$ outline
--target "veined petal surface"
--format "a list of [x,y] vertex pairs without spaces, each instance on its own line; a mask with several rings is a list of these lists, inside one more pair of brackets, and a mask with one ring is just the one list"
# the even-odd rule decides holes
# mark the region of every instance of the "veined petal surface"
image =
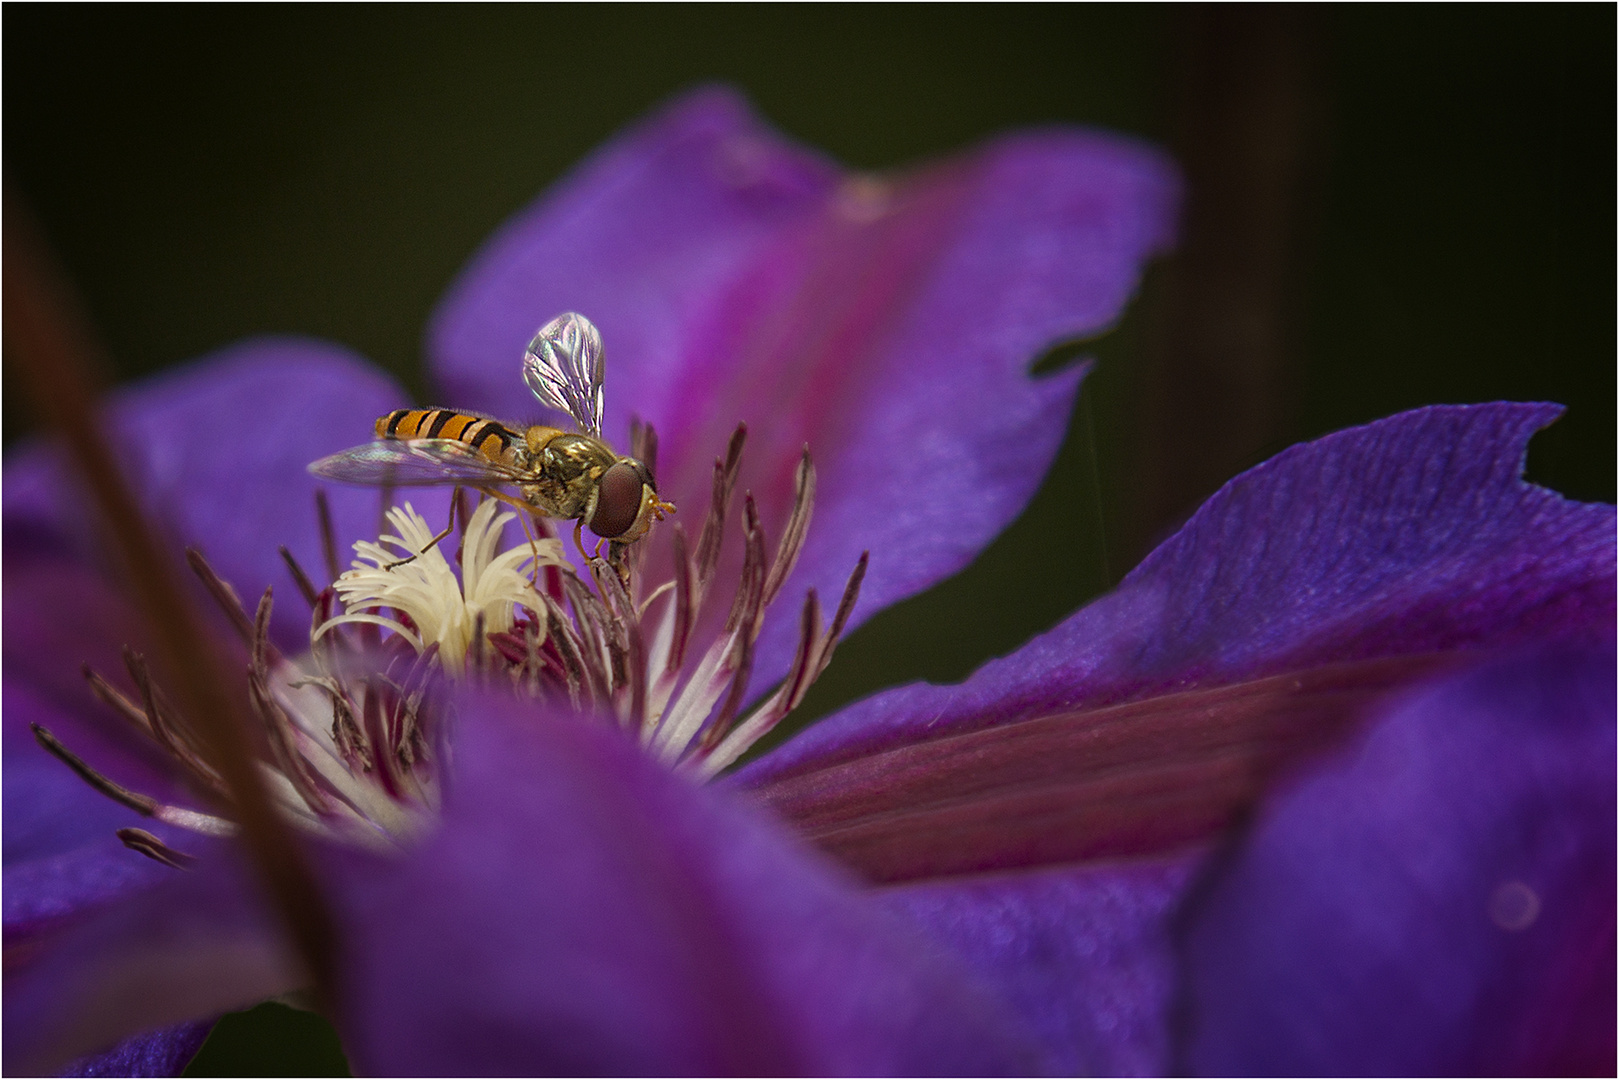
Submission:
[[1427,407],[1297,446],[1231,481],[1110,593],[1005,659],[991,662],[959,687],[918,684],[879,694],[813,726],[739,774],[740,783],[754,785],[915,742],[1031,718],[1132,702],[1194,688],[1223,686],[1362,661],[1373,683],[1389,679],[1389,662],[1505,648],[1543,640],[1613,641],[1615,518],[1612,505],[1575,503],[1521,479],[1528,438],[1562,411],[1555,405],[1491,404]]

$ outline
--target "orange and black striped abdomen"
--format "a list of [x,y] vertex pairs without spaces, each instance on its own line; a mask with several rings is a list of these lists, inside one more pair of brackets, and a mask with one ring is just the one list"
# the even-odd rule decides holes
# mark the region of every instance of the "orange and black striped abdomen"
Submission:
[[521,437],[499,422],[449,409],[398,409],[377,420],[375,428],[377,437],[387,439],[448,439],[466,444],[491,461],[506,462],[512,445],[521,441]]

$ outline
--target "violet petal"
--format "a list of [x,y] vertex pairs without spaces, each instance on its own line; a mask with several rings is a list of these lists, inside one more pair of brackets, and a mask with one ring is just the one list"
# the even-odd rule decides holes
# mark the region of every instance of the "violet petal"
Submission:
[[1104,1076],[1165,1075],[1172,1061],[1168,1022],[1175,996],[1176,963],[1169,924],[1198,855],[1182,855],[1149,861],[1044,869],[1027,873],[936,880],[882,890],[883,900],[937,940],[948,943],[977,974],[989,981],[1036,1031],[1057,1074]]
[[179,1076],[206,1039],[212,1027],[212,1020],[186,1023],[129,1037],[107,1051],[76,1060],[63,1069],[59,1075],[70,1077],[160,1077]]
[[140,647],[140,624],[101,574],[58,555],[7,543],[4,598],[4,740],[4,924],[8,936],[26,932],[169,876],[170,869],[132,854],[114,835],[118,827],[141,826],[186,851],[192,836],[157,824],[96,791],[37,743],[30,726],[38,723],[105,777],[163,803],[205,807],[184,781],[171,757],[92,695],[80,668],[88,663],[132,696],[119,652],[125,640]]
[[175,783],[151,757],[112,738],[93,740],[83,737],[87,729],[7,673],[5,681],[4,796],[4,925],[8,937],[53,924],[71,914],[166,879],[174,871],[130,852],[114,835],[120,826],[144,827],[184,850],[190,842],[184,833],[156,823],[94,791],[69,768],[38,745],[27,728],[30,722],[41,724],[61,735],[107,776],[145,794],[163,797],[176,790]]
[[877,695],[811,727],[738,775],[742,784],[756,784],[924,738],[1180,689],[1236,682],[1334,662],[1499,647],[1546,639],[1612,640],[1614,621],[1614,507],[1572,502],[1520,479],[1528,439],[1562,411],[1555,405],[1492,404],[1424,408],[1297,446],[1230,482],[1109,594],[1007,658],[990,663],[959,687],[912,685]]
[[1234,856],[1214,874],[1189,920],[1185,942],[1188,1037],[1184,1066],[1197,1073],[1283,1075],[1608,1075],[1615,1068],[1615,667],[1611,649],[1595,655],[1554,651],[1494,664],[1407,695],[1349,752],[1335,756],[1272,800]]
[[[125,644],[142,653],[145,627],[104,575],[66,558],[36,554],[19,555],[8,546],[3,604],[4,667],[7,707],[3,715],[7,770],[18,760],[56,760],[36,745],[29,726],[37,722],[58,736],[68,748],[117,781],[165,801],[182,792],[173,761],[148,738],[94,697],[83,672],[86,666],[103,676],[133,700],[139,697],[126,672],[121,650]],[[8,843],[13,819],[7,818]]]
[[9,952],[4,1001],[4,1071],[11,1075],[42,1073],[89,1054],[102,1054],[130,1037],[244,1007],[307,984],[308,978],[295,966],[273,915],[267,911],[251,874],[241,866],[229,844],[215,842],[194,845],[199,861],[192,871],[167,871],[167,881],[131,894],[93,917],[25,943],[24,958],[14,966]]
[[1028,1072],[1039,1063],[1009,1014],[936,949],[753,810],[667,772],[617,735],[564,715],[537,715],[507,698],[464,698],[456,774],[441,829],[404,863],[362,879],[346,896],[347,1046],[358,1068],[386,1074],[911,1074]]
[[[279,640],[289,644],[308,639],[308,608],[298,596],[277,549],[285,544],[310,574],[326,580],[314,499],[317,481],[306,473],[307,464],[321,456],[370,440],[375,418],[401,405],[405,395],[392,381],[341,347],[306,339],[268,338],[247,341],[111,394],[105,406],[109,432],[128,479],[149,511],[172,536],[177,566],[182,544],[197,545],[250,608],[267,584],[280,596],[272,624]],[[6,460],[4,506],[8,546],[15,538],[69,549],[89,565],[99,565],[88,505],[49,446],[36,445]],[[355,538],[375,537],[379,516],[377,494],[361,489],[329,486],[341,562],[345,568]]]
[[[739,420],[751,424],[740,487],[757,495],[767,536],[780,535],[800,451],[809,443],[820,475],[814,522],[787,594],[837,596],[863,548],[873,552],[855,621],[962,568],[1031,498],[1062,439],[1080,372],[1030,379],[1031,360],[1059,340],[1097,333],[1115,321],[1139,279],[1143,261],[1169,241],[1177,193],[1173,169],[1157,152],[1120,137],[1063,129],[1005,136],[960,157],[893,177],[847,175],[771,130],[731,91],[710,87],[685,96],[607,145],[549,194],[509,222],[469,266],[435,318],[429,342],[435,372],[455,403],[505,414],[525,411],[519,368],[522,347],[538,325],[565,308],[584,312],[601,327],[608,357],[606,435],[623,446],[631,414],[653,421],[660,435],[659,488],[697,522],[706,504],[711,465]],[[758,686],[786,671],[797,628],[787,619],[769,621],[754,663]],[[666,550],[651,565],[662,575]]]

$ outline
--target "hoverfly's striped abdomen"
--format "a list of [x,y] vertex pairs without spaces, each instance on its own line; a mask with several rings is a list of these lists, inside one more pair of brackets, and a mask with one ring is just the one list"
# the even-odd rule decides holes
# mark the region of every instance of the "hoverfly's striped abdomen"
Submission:
[[378,419],[375,426],[376,437],[387,439],[446,439],[466,444],[491,462],[509,463],[512,445],[521,442],[521,436],[497,421],[448,409],[397,409]]

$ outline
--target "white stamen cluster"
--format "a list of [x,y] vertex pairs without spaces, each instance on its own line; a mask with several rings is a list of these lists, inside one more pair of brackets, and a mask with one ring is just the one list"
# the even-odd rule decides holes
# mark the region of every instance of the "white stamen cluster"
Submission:
[[[560,542],[552,538],[533,540],[498,555],[494,554],[504,528],[517,515],[499,511],[500,504],[492,499],[481,503],[464,527],[461,548],[462,572],[460,582],[436,543],[434,532],[409,503],[389,510],[387,517],[400,534],[354,544],[357,560],[333,585],[347,611],[315,629],[316,640],[337,625],[370,622],[403,636],[419,653],[434,644],[446,674],[459,678],[478,627],[493,635],[511,631],[517,608],[540,614],[545,608],[531,581],[538,567],[565,565]],[[409,617],[412,626],[376,613],[386,608]]]

